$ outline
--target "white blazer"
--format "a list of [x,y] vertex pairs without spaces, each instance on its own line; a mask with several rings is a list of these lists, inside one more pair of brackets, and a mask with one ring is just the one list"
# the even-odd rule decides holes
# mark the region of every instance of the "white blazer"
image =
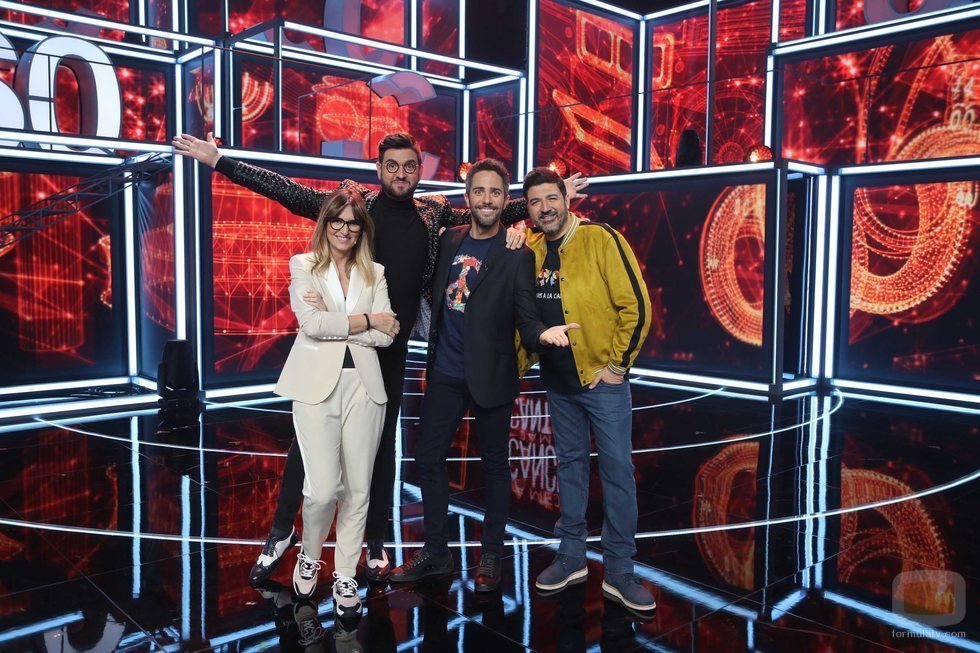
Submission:
[[[388,402],[375,347],[387,347],[393,342],[390,336],[374,328],[360,334],[348,335],[349,326],[348,315],[392,312],[382,265],[373,262],[375,282],[368,286],[357,268],[352,269],[347,296],[345,300],[337,271],[332,261],[327,271],[313,274],[313,253],[294,255],[290,260],[290,305],[299,322],[299,330],[274,391],[278,395],[306,404],[318,404],[325,400],[335,389],[341,374],[346,349],[349,344],[355,367],[370,399],[379,405]],[[320,293],[328,311],[321,311],[303,301],[303,293],[310,290]]]

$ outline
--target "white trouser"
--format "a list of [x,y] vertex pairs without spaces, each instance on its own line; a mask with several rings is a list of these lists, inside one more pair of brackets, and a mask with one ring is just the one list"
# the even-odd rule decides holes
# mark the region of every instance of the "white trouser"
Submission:
[[335,562],[335,571],[353,578],[360,555],[367,514],[373,466],[380,440],[385,407],[370,400],[355,369],[344,369],[336,388],[323,402],[313,405],[293,401],[293,422],[305,469],[302,548],[310,558],[318,559],[337,512]]

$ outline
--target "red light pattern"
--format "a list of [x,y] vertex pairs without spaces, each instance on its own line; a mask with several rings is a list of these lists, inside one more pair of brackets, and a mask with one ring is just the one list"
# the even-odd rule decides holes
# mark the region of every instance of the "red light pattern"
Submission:
[[980,380],[980,347],[976,344],[972,296],[976,294],[976,255],[980,241],[980,210],[976,207],[980,184],[976,179],[955,182],[858,188],[855,193],[851,261],[849,338],[842,365],[860,370],[862,374],[908,373],[931,376],[948,383],[974,384]]
[[[727,446],[700,467],[695,478],[695,497],[692,522],[695,527],[718,526],[748,522],[754,519],[756,504],[756,483],[759,443],[745,442]],[[715,577],[735,587],[751,590],[755,585],[755,529],[717,530],[696,534],[695,540],[703,559]]]
[[763,141],[765,113],[765,73],[766,55],[771,36],[771,3],[767,0],[756,0],[750,3],[719,11],[718,38],[716,46],[716,80],[715,95],[713,161],[718,164],[743,162],[749,149]]
[[[749,148],[763,141],[765,89],[765,60],[771,32],[771,4],[763,0],[719,10],[715,95],[713,159],[716,163],[742,162]],[[650,168],[657,169],[671,166],[681,130],[694,129],[703,144],[706,130],[708,31],[707,15],[698,15],[653,26],[651,33],[652,55],[650,91]]]
[[188,7],[191,20],[191,32],[214,38],[224,33],[224,26],[222,22],[222,12],[223,0],[199,0]]
[[652,49],[650,92],[650,154],[649,165],[652,170],[673,166],[674,152],[680,133],[687,128],[697,131],[700,142],[704,143],[706,130],[706,92],[708,45],[708,23],[706,14],[653,26],[650,42]]
[[702,232],[699,262],[703,293],[713,316],[729,333],[745,343],[761,347],[763,342],[764,267],[765,251],[766,185],[758,185],[729,187],[721,194],[712,207]]
[[[295,317],[290,308],[288,295],[289,275],[288,262],[292,255],[307,251],[314,222],[294,215],[278,204],[234,184],[225,178],[215,175],[212,180],[213,216],[213,250],[214,372],[218,375],[280,369],[297,328]],[[299,183],[326,190],[336,188],[340,180],[299,179]]]
[[779,41],[786,41],[806,37],[806,20],[807,0],[781,0],[780,7]]
[[[892,7],[901,6],[903,2],[892,3],[891,0],[835,0],[836,14],[835,29],[838,30],[866,25],[867,21],[865,15],[865,5],[870,2],[889,3]],[[908,0],[907,5],[908,12],[915,11],[922,5],[925,0]]]
[[557,156],[564,158],[573,170],[583,170],[593,175],[623,172],[631,170],[631,137],[632,121],[633,29],[626,24],[565,5],[553,0],[539,0],[537,108],[535,119],[537,139],[536,165],[544,165]]
[[[45,429],[29,437],[14,468],[18,473],[3,479],[4,499],[17,503],[19,517],[33,522],[118,531],[120,497],[116,462],[89,439],[57,429]],[[64,561],[71,561],[64,570],[69,578],[88,571],[90,562],[107,544],[105,536],[78,537],[77,533],[52,531],[44,535],[45,546],[55,546]],[[32,549],[31,534],[27,532],[24,543],[26,549]],[[90,464],[97,455],[103,463],[99,465]],[[58,565],[60,561],[48,559],[47,564]]]
[[590,194],[575,211],[592,220],[607,222],[622,232],[630,243],[643,270],[652,304],[650,332],[640,359],[681,368],[696,365],[699,370],[725,373],[737,369],[743,374],[761,373],[764,362],[762,308],[764,293],[764,217],[766,213],[765,186],[760,184],[740,186],[706,185],[696,190],[670,190]]
[[123,111],[122,138],[134,140],[158,142],[168,142],[170,137],[167,122],[167,79],[165,73],[131,68],[116,67],[121,89]]
[[[324,2],[303,0],[228,0],[229,31],[236,33],[263,22],[281,17],[297,23],[322,27],[324,23]],[[405,0],[361,0],[361,36],[390,43],[405,44]],[[285,36],[295,42],[306,42],[319,51],[325,50],[322,37],[287,31]],[[214,23],[214,17],[207,19],[208,26]]]
[[142,309],[144,316],[157,325],[171,332],[176,331],[175,303],[175,266],[174,253],[175,247],[173,218],[174,214],[172,174],[170,179],[155,188],[149,202],[148,215],[140,215],[139,233],[140,277],[142,296]]
[[[44,0],[43,7],[69,13],[77,13],[81,10],[96,14],[101,17],[116,22],[130,24],[131,20],[130,0]],[[53,24],[60,29],[64,29],[64,23],[33,14],[23,13],[12,10],[0,10],[0,19],[23,25],[35,25],[39,23]],[[119,30],[101,29],[96,36],[106,39],[121,41],[125,39],[125,33]]]
[[[74,375],[121,367],[120,338],[114,327],[108,227],[112,203],[101,203],[35,234],[0,252],[0,327],[6,335],[0,348],[0,357],[12,364],[7,370],[7,382],[12,383],[41,376],[52,381],[54,369]],[[5,215],[78,182],[78,177],[0,172],[0,215]]]
[[[116,65],[115,69],[120,88],[123,112],[120,138],[124,139],[155,142],[164,142],[169,140],[167,120],[167,76],[164,72]],[[56,75],[56,90],[55,111],[60,133],[79,135],[80,127],[80,101],[78,81],[74,74],[65,66],[60,66]],[[0,70],[0,81],[13,86],[13,70]]]
[[[422,24],[420,48],[424,50],[458,57],[460,40],[459,26],[460,16],[459,12],[460,4],[458,0],[422,0],[421,7],[421,15]],[[420,60],[421,69],[430,73],[456,77],[460,68],[456,66],[440,62]]]
[[785,157],[823,164],[842,164],[945,157],[980,153],[976,132],[980,125],[969,119],[976,104],[976,92],[970,82],[980,76],[980,65],[971,59],[980,47],[980,30],[790,64],[786,66],[784,105],[783,153]]
[[[334,75],[325,75],[321,69],[288,66],[283,69],[283,149],[320,155],[322,141],[345,141],[360,143],[358,157],[370,160],[375,159],[377,143],[387,132],[404,131],[414,135],[424,152],[440,158],[433,175],[436,180],[452,181],[457,164],[456,139],[446,137],[457,132],[458,112],[456,97],[449,95],[440,95],[422,103],[399,107],[394,97],[381,99],[360,79]],[[273,149],[272,80],[271,67],[259,61],[248,60],[242,64],[242,142],[246,148]]]
[[515,147],[518,129],[516,105],[517,90],[512,88],[474,96],[474,104],[475,128],[472,132],[471,144],[475,147],[475,155],[471,157],[474,161],[482,158],[491,157],[504,162],[510,170],[516,170],[516,154]]

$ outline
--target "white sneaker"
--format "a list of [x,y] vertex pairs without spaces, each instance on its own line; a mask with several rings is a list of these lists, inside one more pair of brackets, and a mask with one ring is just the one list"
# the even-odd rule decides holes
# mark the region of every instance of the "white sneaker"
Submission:
[[333,595],[335,603],[335,616],[338,618],[348,618],[360,614],[361,610],[361,604],[358,592],[358,584],[353,578],[340,574],[336,571],[332,573],[334,578],[333,591]]
[[323,632],[315,606],[307,601],[301,601],[294,605],[294,618],[299,628],[300,633],[299,640],[299,644],[305,648],[313,647],[321,643]]
[[301,550],[297,557],[297,561],[293,574],[293,587],[297,595],[306,598],[310,597],[314,592],[317,584],[318,572],[322,564],[320,560],[316,560],[309,557]]

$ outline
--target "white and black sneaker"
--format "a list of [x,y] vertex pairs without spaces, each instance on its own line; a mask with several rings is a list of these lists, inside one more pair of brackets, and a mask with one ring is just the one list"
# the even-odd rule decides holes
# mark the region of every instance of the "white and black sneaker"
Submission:
[[254,586],[270,577],[279,566],[286,551],[293,547],[298,540],[298,535],[293,527],[288,534],[274,529],[269,534],[261,553],[252,568],[249,575],[249,584]]
[[296,564],[293,574],[293,588],[297,595],[304,598],[310,597],[314,592],[317,584],[318,572],[322,564],[320,560],[313,559],[309,557],[301,550],[298,555]]
[[333,574],[334,579],[333,590],[333,595],[335,603],[335,616],[338,618],[351,618],[361,613],[361,603],[358,592],[358,584],[353,578],[343,575],[335,571]]
[[299,645],[305,648],[314,647],[322,643],[323,631],[317,611],[316,606],[308,601],[300,601],[294,605],[294,617],[299,629]]

